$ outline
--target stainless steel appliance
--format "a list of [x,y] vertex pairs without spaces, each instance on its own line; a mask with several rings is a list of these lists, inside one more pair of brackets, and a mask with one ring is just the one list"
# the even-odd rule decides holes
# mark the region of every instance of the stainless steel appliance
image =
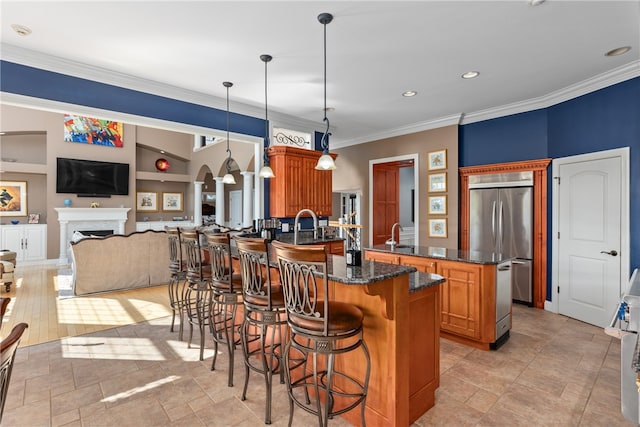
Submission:
[[476,175],[469,177],[470,199],[470,221],[469,236],[470,250],[476,251],[500,253],[513,258],[512,263],[512,299],[517,302],[533,305],[532,284],[532,268],[533,248],[532,241],[533,219],[533,172],[518,172],[516,173]]
[[497,265],[496,290],[496,321],[495,342],[490,347],[495,349],[500,346],[509,336],[511,321],[510,315],[512,298],[511,291],[511,261],[506,261]]
[[640,358],[640,343],[638,339],[638,332],[640,332],[640,277],[636,268],[632,276],[627,290],[623,295],[609,326],[605,328],[605,333],[620,339],[621,345],[620,351],[621,357],[620,373],[621,377],[621,411],[624,417],[635,424],[640,424],[639,402],[640,398],[639,384]]

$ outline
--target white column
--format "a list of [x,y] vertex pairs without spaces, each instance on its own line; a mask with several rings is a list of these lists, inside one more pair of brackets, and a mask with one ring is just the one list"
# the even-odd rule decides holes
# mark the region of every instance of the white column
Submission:
[[195,226],[198,226],[202,224],[202,185],[205,183],[201,181],[194,181],[194,211],[193,221]]
[[254,172],[248,171],[243,171],[239,173],[243,176],[243,227],[248,227],[252,225],[253,217],[253,197],[252,199],[253,191],[253,180]]
[[60,229],[60,233],[59,237],[60,241],[59,258],[58,265],[62,266],[63,265],[68,265],[69,263],[68,258],[67,247],[69,243],[67,240],[67,236],[68,230],[67,232],[68,221],[59,221]]
[[225,196],[223,178],[221,177],[215,177],[214,179],[216,182],[216,205],[215,209],[216,213],[216,223],[224,227],[226,221],[225,216]]
[[198,150],[200,148],[201,140],[201,135],[196,134],[194,135],[193,150],[194,152]]

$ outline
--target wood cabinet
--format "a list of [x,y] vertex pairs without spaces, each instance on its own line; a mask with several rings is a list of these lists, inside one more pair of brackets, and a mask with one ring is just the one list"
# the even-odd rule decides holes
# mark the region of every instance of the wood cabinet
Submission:
[[46,260],[46,244],[47,240],[46,235],[46,224],[21,224],[17,225],[8,225],[0,227],[0,242],[2,249],[7,249],[16,253],[16,262],[33,262]]
[[332,171],[315,170],[315,166],[322,153],[318,151],[307,150],[293,147],[276,146],[269,148],[268,154],[270,159],[270,164],[276,177],[270,179],[270,216],[280,218],[293,217],[302,209],[307,208],[312,210],[319,216],[330,216],[332,212]]
[[429,258],[425,257],[374,251],[365,251],[365,259],[385,263],[413,266],[422,272],[433,273],[443,276],[446,280],[440,287],[440,330],[441,336],[478,348],[487,350],[496,339],[496,264],[480,264]]
[[325,243],[325,246],[327,250],[327,253],[335,255],[339,255],[343,256],[344,254],[344,241],[342,240],[338,240],[340,241],[337,241]]

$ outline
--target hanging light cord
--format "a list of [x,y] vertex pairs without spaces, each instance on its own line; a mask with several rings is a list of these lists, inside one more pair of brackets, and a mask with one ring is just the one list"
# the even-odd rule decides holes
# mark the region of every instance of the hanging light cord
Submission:
[[327,46],[326,37],[326,27],[328,22],[323,22],[324,32],[324,116],[323,121],[326,122],[326,128],[321,141],[321,145],[324,151],[328,152],[328,138],[331,134],[329,131],[330,127],[330,123],[327,117],[327,64],[327,51],[326,44]]
[[266,145],[264,149],[264,163],[267,167],[269,164],[269,159],[267,153],[270,145],[269,136],[268,114],[268,110],[267,103],[268,105],[267,90],[267,63],[272,59],[266,55],[264,55],[265,71],[265,135]]
[[229,144],[229,122],[230,124],[229,115],[229,88],[231,84],[225,81],[225,85],[227,93],[227,97],[226,101],[227,105],[226,128],[227,126],[227,145],[226,152],[228,153],[228,157],[226,163],[226,169],[227,173],[230,173],[231,149],[230,151]]

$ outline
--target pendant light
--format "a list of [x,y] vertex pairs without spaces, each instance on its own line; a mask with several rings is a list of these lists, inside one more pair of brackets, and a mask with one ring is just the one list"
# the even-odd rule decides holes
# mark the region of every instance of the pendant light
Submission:
[[276,177],[270,165],[268,154],[268,149],[270,145],[269,132],[268,114],[267,101],[267,63],[272,60],[272,55],[264,54],[259,57],[265,63],[265,138],[266,142],[264,150],[264,163],[263,167],[259,170],[259,177],[264,178],[271,178]]
[[231,151],[229,145],[229,88],[233,86],[233,82],[223,82],[223,86],[227,87],[226,88],[227,114],[227,146],[226,151],[228,155],[226,162],[226,173],[223,178],[223,184],[236,184],[235,178],[231,173],[230,167],[231,157]]
[[326,122],[326,128],[321,141],[323,152],[322,156],[319,158],[315,169],[320,170],[335,170],[336,168],[335,162],[329,153],[329,136],[331,135],[329,132],[330,125],[327,117],[326,94],[326,25],[332,22],[333,16],[329,13],[323,13],[318,16],[318,20],[324,27],[324,111],[324,116],[323,121]]

